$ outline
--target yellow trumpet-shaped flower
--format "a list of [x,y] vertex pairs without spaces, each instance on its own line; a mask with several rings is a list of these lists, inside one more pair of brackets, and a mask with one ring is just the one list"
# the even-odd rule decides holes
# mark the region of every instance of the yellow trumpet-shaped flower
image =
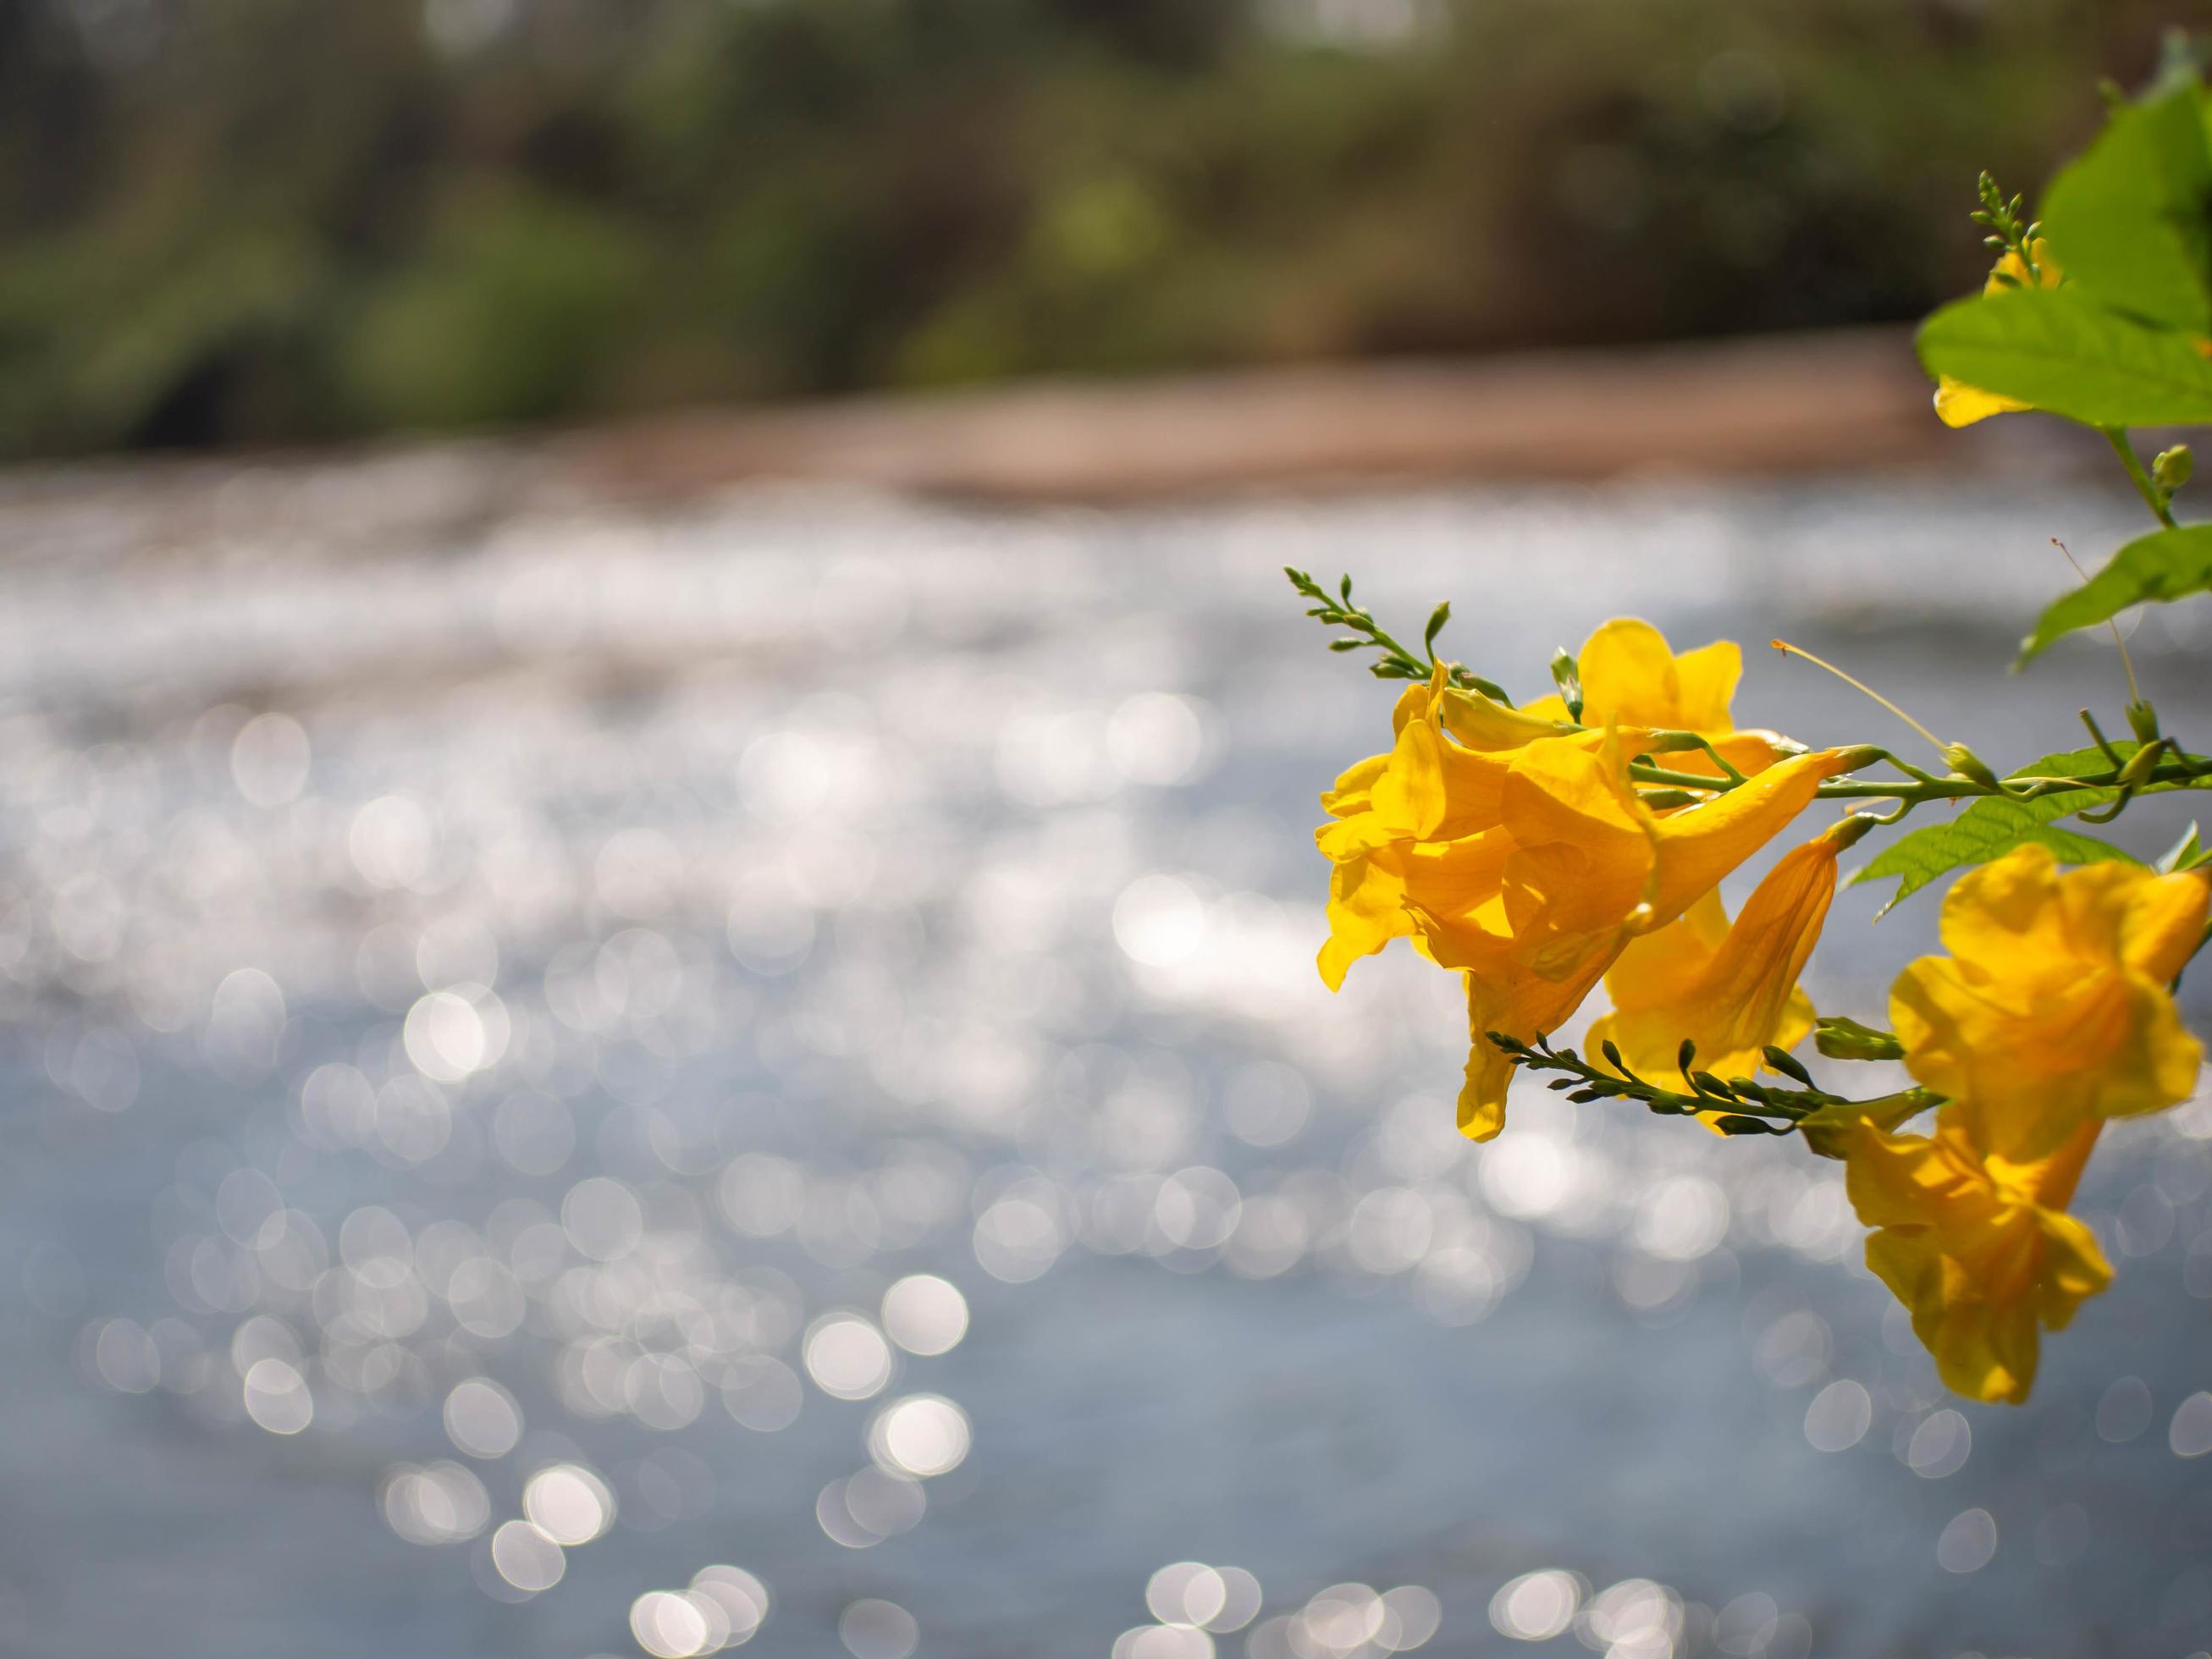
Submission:
[[1494,862],[1495,883],[1469,881],[1457,891],[1455,910],[1424,909],[1421,923],[1429,951],[1442,965],[1465,969],[1472,1046],[1458,1109],[1462,1132],[1485,1140],[1500,1130],[1512,1067],[1486,1036],[1494,1030],[1525,1040],[1558,1030],[1634,938],[1674,920],[1778,832],[1809,802],[1820,782],[1844,768],[1846,756],[1832,750],[1792,757],[1715,799],[1660,818],[1644,808],[1631,787],[1616,738],[1595,753],[1571,744],[1534,744],[1516,755],[1502,793],[1500,829],[1510,848]]
[[1933,1356],[1946,1386],[1981,1401],[2024,1402],[2035,1378],[2041,1330],[2065,1328],[2081,1303],[2106,1287],[2112,1273],[2088,1227],[2063,1212],[2102,1126],[2094,1121],[2079,1125],[2049,1158],[2018,1164],[1984,1152],[1971,1134],[1971,1119],[1954,1104],[1940,1114],[1936,1136],[1890,1135],[1866,1122],[1856,1129],[1847,1153],[1846,1188],[1860,1219],[1876,1229],[1867,1243],[1867,1263],[1911,1313],[1914,1331]]
[[2109,862],[2062,873],[2049,849],[2030,844],[1960,878],[1944,899],[1941,933],[1950,956],[1920,957],[1902,972],[1891,990],[1890,1023],[1906,1048],[1905,1065],[1919,1083],[1965,1104],[1978,1146],[2016,1162],[2042,1158],[2066,1141],[2083,1121],[2154,1111],[2189,1097],[2198,1077],[2202,1045],[2183,1028],[2167,988],[2202,939],[2211,890],[2203,874],[2160,875],[2136,866]]
[[[1741,652],[1735,643],[1723,640],[1676,655],[1660,630],[1639,618],[1618,618],[1602,624],[1587,639],[1577,660],[1583,691],[1582,721],[1591,727],[1618,725],[1629,742],[1636,728],[1686,730],[1706,737],[1738,769],[1748,774],[1765,769],[1784,751],[1775,732],[1735,730],[1730,712],[1730,702],[1741,673]],[[1670,755],[1666,763],[1674,769],[1719,775],[1705,754],[1692,750]],[[1527,705],[1524,713],[1551,720],[1568,718],[1565,700],[1555,694]]]
[[1418,930],[1414,904],[1449,912],[1474,902],[1470,894],[1495,888],[1494,871],[1510,847],[1498,835],[1503,790],[1514,751],[1533,742],[1565,738],[1589,747],[1603,736],[1555,724],[1449,688],[1441,667],[1430,683],[1408,687],[1394,710],[1395,740],[1391,752],[1362,761],[1342,775],[1321,802],[1335,821],[1316,830],[1317,847],[1334,864],[1328,914],[1331,933],[1318,956],[1319,970],[1332,989],[1339,988],[1351,963]]
[[[1948,426],[1960,428],[2000,413],[2029,410],[2029,404],[1978,388],[1947,374],[1940,375],[1934,401],[1936,415]],[[2018,254],[2008,250],[1998,259],[1984,285],[1984,295],[2001,292],[2008,287],[2029,285],[2029,272]],[[2029,246],[2036,264],[2038,285],[2054,289],[2062,280],[2060,270],[2043,239],[2036,239]]]
[[1848,836],[1839,828],[1786,853],[1756,888],[1733,927],[1729,927],[1717,891],[1707,893],[1675,921],[1631,941],[1606,977],[1614,1011],[1591,1027],[1589,1047],[1613,1042],[1630,1071],[1662,1075],[1675,1068],[1680,1042],[1686,1037],[1696,1044],[1698,1066],[1724,1079],[1750,1075],[1761,1065],[1765,1047],[1792,1048],[1811,1030],[1815,1013],[1796,982],[1817,941],[1837,885],[1837,860]]

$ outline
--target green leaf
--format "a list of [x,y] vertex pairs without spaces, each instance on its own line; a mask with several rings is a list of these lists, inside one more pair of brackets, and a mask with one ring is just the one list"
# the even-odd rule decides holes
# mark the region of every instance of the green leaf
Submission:
[[2060,270],[2106,306],[2201,336],[2212,335],[2212,157],[2208,152],[2201,93],[2194,85],[2182,85],[2153,101],[2118,110],[2089,150],[2060,173],[2045,195],[2042,228]]
[[[2140,863],[2132,854],[2098,838],[2057,826],[2055,821],[2111,799],[2117,791],[2109,787],[2058,791],[2028,801],[1997,797],[1979,797],[1948,822],[1932,824],[1903,836],[1849,878],[1851,884],[1898,877],[1899,885],[1878,916],[1952,870],[1989,862],[2025,844],[2047,846],[2062,863],[2079,865],[2113,860]],[[2045,757],[2011,775],[2011,778],[2088,775],[2112,770],[2113,763],[2100,750],[2091,748]],[[2113,744],[2124,761],[2141,745],[2131,741]],[[2150,789],[2172,788],[2176,785],[2151,785]]]
[[1916,342],[1925,369],[2083,423],[2101,426],[2212,423],[2212,363],[2189,334],[2148,325],[2100,307],[2081,287],[2012,290],[1952,302],[1924,322]]
[[2157,531],[2124,545],[2087,583],[2067,592],[2044,611],[2033,634],[2023,641],[2020,663],[2024,665],[2063,635],[2104,622],[2132,605],[2148,601],[2170,601],[2212,589],[2212,524]]

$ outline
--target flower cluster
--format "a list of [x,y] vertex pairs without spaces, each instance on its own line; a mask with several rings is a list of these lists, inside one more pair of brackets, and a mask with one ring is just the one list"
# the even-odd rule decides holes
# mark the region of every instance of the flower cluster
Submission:
[[[1320,972],[1334,989],[1352,962],[1401,937],[1465,981],[1471,1049],[1458,1108],[1461,1128],[1480,1140],[1500,1132],[1513,1063],[1489,1034],[1528,1040],[1559,1028],[1609,972],[1614,976],[1623,1052],[1645,1054],[1640,1035],[1681,1015],[1693,1022],[1664,1038],[1667,1053],[1703,1027],[1726,1046],[1752,1053],[1808,1029],[1795,977],[1825,915],[1839,837],[1820,837],[1766,881],[1734,929],[1720,912],[1717,884],[1784,829],[1849,762],[1841,750],[1808,751],[1771,732],[1735,730],[1729,711],[1741,653],[1725,642],[1677,656],[1649,623],[1625,619],[1601,627],[1579,653],[1579,710],[1553,696],[1520,709],[1451,685],[1443,668],[1398,699],[1393,749],[1350,768],[1322,801],[1333,819],[1316,836],[1334,867]],[[1679,753],[1686,776],[1734,787],[1659,805],[1634,786],[1630,758]]]
[[[2073,824],[2103,826],[2150,793],[2212,788],[2212,762],[2165,732],[2115,627],[2130,740],[2115,742],[2084,708],[2091,746],[2054,752],[2002,776],[1962,743],[1947,742],[1837,669],[1929,742],[1940,772],[1870,745],[1815,750],[1732,719],[1741,656],[1725,641],[1677,654],[1648,623],[1617,619],[1552,663],[1558,693],[1518,706],[1496,683],[1434,654],[1450,607],[1437,606],[1417,654],[1353,603],[1349,576],[1334,593],[1297,570],[1287,574],[1342,652],[1375,652],[1374,675],[1402,682],[1390,750],[1353,766],[1322,799],[1331,818],[1316,836],[1333,868],[1321,974],[1335,988],[1352,962],[1400,939],[1463,981],[1471,1041],[1458,1121],[1478,1140],[1498,1134],[1516,1073],[1540,1070],[1576,1103],[1638,1103],[1729,1135],[1795,1135],[1814,1154],[1842,1160],[1873,1271],[1899,1297],[1949,1387],[1978,1400],[2024,1401],[2034,1382],[2042,1332],[2061,1328],[2112,1276],[2091,1231],[2067,1209],[2106,1121],[2170,1108],[2195,1091],[2203,1055],[2172,1000],[2182,971],[2207,942],[2212,856],[2193,827],[2155,866]],[[2114,100],[2099,138],[2051,183],[2033,216],[1984,173],[1973,214],[1996,261],[1979,293],[1941,307],[1916,342],[1946,425],[2025,410],[2075,422],[2107,443],[2157,524],[2048,603],[2022,643],[2021,663],[2130,607],[2212,593],[2212,523],[2180,523],[2173,505],[2194,471],[2189,446],[2174,443],[2145,464],[2129,428],[2212,423],[2212,103],[2191,51],[2176,50],[2140,99]],[[1942,954],[1911,963],[1891,988],[1887,1030],[1815,1012],[1798,983],[1838,890],[1839,854],[1870,831],[1938,802],[1956,811],[1895,838],[1851,878],[1896,880],[1893,904],[1946,877]],[[1847,816],[1779,855],[1731,923],[1718,885],[1819,799],[1889,802],[1887,811]],[[1863,1098],[1826,1088],[1793,1053],[1808,1036],[1826,1060],[1903,1062],[1912,1085]],[[1610,1007],[1589,1027],[1589,1058],[1553,1041],[1602,982]]]
[[[1869,1264],[1905,1305],[1948,1385],[1975,1399],[2023,1401],[2033,1381],[2041,1331],[2060,1328],[2112,1276],[2092,1233],[2065,1209],[2105,1119],[2154,1111],[2190,1097],[2201,1051],[2180,1023],[2169,987],[2205,938],[2212,865],[2156,872],[2120,856],[2071,871],[2032,839],[1960,876],[1942,907],[1944,954],[1911,963],[1894,982],[1887,1031],[1818,1016],[1799,983],[1838,889],[1839,855],[1882,819],[1849,815],[1782,853],[1731,921],[1718,884],[1790,828],[1817,798],[1894,797],[1898,817],[1922,800],[1978,796],[2013,804],[2054,799],[2075,777],[1996,777],[1963,748],[1942,744],[1954,769],[1938,777],[1870,747],[1811,750],[1771,731],[1737,728],[1730,712],[1741,655],[1726,641],[1678,654],[1649,623],[1620,618],[1554,665],[1562,691],[1520,706],[1470,685],[1465,672],[1439,662],[1398,697],[1391,748],[1352,766],[1321,799],[1330,817],[1316,839],[1332,867],[1321,975],[1335,989],[1353,963],[1400,939],[1463,981],[1471,1041],[1458,1121],[1477,1140],[1498,1134],[1517,1070],[1557,1069],[1577,1100],[1630,1099],[1727,1133],[1799,1133],[1814,1152],[1845,1160],[1849,1198],[1869,1228]],[[1819,1027],[1820,1051],[1837,1060],[1901,1059],[1917,1087],[1863,1101],[1823,1091],[1791,1052]],[[2137,744],[2069,801],[2172,781],[2212,781],[2212,763]],[[1611,1007],[1589,1026],[1590,1061],[1548,1042],[1602,983]],[[1854,775],[1879,761],[1905,775],[1896,783]],[[1932,1134],[1902,1127],[1934,1107]]]
[[1891,1134],[1862,1123],[1849,1146],[1848,1191],[1861,1218],[1875,1229],[1867,1260],[1904,1304],[1949,1387],[1978,1399],[2024,1401],[2035,1376],[2039,1330],[2063,1328],[2081,1301],[2103,1289],[2112,1275],[2092,1234],[2064,1210],[2106,1119],[2152,1112],[2190,1098],[2198,1077],[2202,1046],[2181,1025],[2168,987],[2203,939],[2211,888],[2203,872],[2165,874],[2113,862],[2061,872],[2048,848],[2030,843],[1960,878],[1945,896],[1941,933],[1950,955],[1920,958],[1897,978],[1889,1012],[1909,1071],[1946,1099],[1932,1136]]

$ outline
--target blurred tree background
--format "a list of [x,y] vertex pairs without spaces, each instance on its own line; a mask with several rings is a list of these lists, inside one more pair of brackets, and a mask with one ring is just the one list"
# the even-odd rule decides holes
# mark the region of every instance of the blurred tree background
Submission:
[[1911,317],[1977,281],[1985,259],[1966,216],[1978,167],[2028,191],[2095,125],[2099,73],[2135,80],[2154,61],[2160,11],[2118,0],[0,0],[0,454],[290,441],[598,416],[680,404],[992,380],[1659,338]]

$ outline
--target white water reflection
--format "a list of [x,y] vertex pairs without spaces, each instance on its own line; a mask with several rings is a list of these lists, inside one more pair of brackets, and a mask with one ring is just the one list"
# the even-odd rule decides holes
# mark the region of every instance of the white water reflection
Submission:
[[[1273,568],[1358,567],[1366,602],[1395,617],[1457,598],[1453,646],[1518,686],[1606,613],[1644,610],[1679,638],[1833,634],[1856,666],[1995,755],[2072,718],[2064,673],[2002,680],[2011,625],[2051,584],[2008,551],[2123,520],[2104,498],[2005,491],[1954,505],[1893,481],[1716,491],[1686,484],[1018,516],[774,490],[652,512],[482,495],[472,517],[410,518],[400,464],[372,493],[339,474],[246,474],[216,492],[2,493],[0,1006],[9,1023],[0,1356],[15,1419],[0,1536],[0,1646],[122,1652],[180,1620],[222,1650],[708,1653],[757,1638],[794,1656],[1070,1651],[1320,1658],[1570,1638],[1619,1657],[2034,1646],[2096,1611],[2184,1648],[2208,1513],[2189,1480],[2212,1425],[2182,1309],[2212,1293],[2212,1105],[2109,1137],[2083,1197],[2125,1271],[2048,1354],[2034,1406],[2005,1413],[1946,1401],[1903,1317],[1856,1266],[1859,1234],[1831,1165],[1534,1097],[1478,1152],[1450,1124],[1463,1031],[1449,979],[1401,957],[1361,963],[1340,998],[1320,988],[1314,794],[1387,732],[1389,695],[1326,653]],[[1869,929],[1845,895],[1813,991],[1825,1007],[1878,1008],[1881,975],[1925,942],[1924,909]],[[1739,709],[1813,739],[1865,735],[1820,684],[1755,660]],[[2135,642],[2175,729],[2212,728],[2164,617]],[[1921,632],[1863,632],[1869,598],[1911,586]]]

